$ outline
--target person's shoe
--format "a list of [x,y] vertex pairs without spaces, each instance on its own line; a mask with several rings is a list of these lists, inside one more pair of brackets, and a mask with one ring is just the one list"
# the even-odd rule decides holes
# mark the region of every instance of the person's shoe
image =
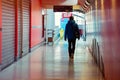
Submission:
[[71,58],[73,61],[74,57],[74,54],[72,53]]
[[70,61],[73,60],[72,56],[73,55],[69,56],[69,59]]

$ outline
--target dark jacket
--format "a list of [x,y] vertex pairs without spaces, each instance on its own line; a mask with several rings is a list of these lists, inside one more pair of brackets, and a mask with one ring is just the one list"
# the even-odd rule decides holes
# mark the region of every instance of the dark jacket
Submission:
[[71,27],[76,25],[76,24],[74,20],[69,20],[67,24],[66,23],[65,32],[64,38],[66,41],[66,39],[70,40],[71,39],[76,39],[74,34],[73,27]]

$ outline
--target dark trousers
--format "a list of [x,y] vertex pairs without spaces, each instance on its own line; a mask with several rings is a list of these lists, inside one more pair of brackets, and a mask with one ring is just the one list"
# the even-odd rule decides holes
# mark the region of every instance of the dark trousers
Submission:
[[68,40],[68,46],[69,56],[70,58],[73,54],[74,55],[75,48],[76,40],[77,39],[72,39]]

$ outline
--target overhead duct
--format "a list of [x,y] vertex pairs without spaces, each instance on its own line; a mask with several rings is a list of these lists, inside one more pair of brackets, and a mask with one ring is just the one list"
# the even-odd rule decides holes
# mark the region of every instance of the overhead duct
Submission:
[[81,4],[81,8],[82,7],[84,12],[86,12],[90,11],[92,5],[92,3],[93,5],[95,0],[79,0],[78,2],[80,6]]
[[89,0],[86,0],[85,3],[85,5],[90,6],[90,2],[87,1]]

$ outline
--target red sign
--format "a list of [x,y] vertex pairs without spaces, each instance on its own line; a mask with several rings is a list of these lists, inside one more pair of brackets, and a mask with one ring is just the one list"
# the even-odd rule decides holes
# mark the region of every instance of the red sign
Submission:
[[71,12],[70,12],[66,12],[62,13],[62,18],[68,18],[73,15],[72,14]]

